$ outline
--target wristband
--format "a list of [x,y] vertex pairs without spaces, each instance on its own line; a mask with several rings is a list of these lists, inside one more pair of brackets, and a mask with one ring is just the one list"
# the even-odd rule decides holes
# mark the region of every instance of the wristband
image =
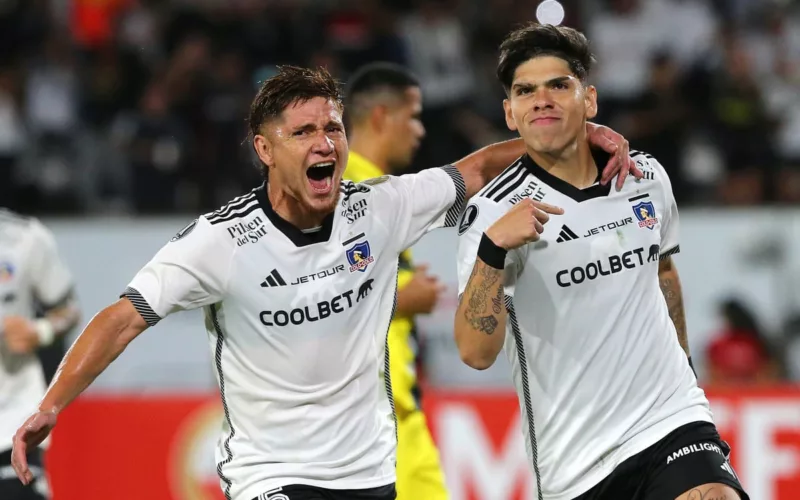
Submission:
[[50,320],[45,318],[35,321],[35,330],[39,339],[40,346],[48,346],[53,343],[55,336],[55,330]]
[[505,259],[508,251],[498,246],[484,233],[483,234],[478,249],[477,256],[487,265],[493,268],[500,270],[504,269]]
[[694,368],[691,356],[688,356],[688,361],[691,368],[695,376],[695,378],[697,378],[697,374],[695,368]]

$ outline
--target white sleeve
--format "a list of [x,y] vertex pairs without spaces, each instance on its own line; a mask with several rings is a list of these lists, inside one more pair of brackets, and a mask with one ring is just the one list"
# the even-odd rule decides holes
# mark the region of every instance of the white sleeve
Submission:
[[388,224],[392,224],[392,232],[397,235],[399,245],[398,252],[410,247],[429,230],[442,227],[454,227],[457,223],[465,201],[466,189],[463,178],[458,170],[451,165],[440,168],[432,168],[419,173],[399,176],[385,176],[366,183],[372,185],[374,199],[378,200],[379,216]]
[[663,259],[680,251],[679,242],[679,215],[670,180],[664,168],[655,160],[651,158],[649,160],[656,170],[656,175],[661,185],[664,195],[664,206],[660,213],[662,218],[660,228],[661,235],[660,254],[660,258]]
[[204,217],[200,217],[179,232],[138,272],[122,295],[130,300],[140,314],[151,327],[164,317],[174,312],[198,308],[221,301],[226,290],[234,248],[226,238],[221,237]]
[[[511,207],[507,209],[491,200],[481,197],[474,197],[470,201],[463,213],[458,228],[459,237],[457,259],[458,287],[458,295],[463,294],[472,273],[477,256],[478,248],[483,234],[492,224],[506,213]],[[504,282],[507,294],[513,295],[513,285],[521,265],[524,261],[521,257],[522,250],[518,249],[507,253],[504,270]]]
[[32,285],[36,298],[46,310],[50,309],[59,305],[65,300],[72,291],[74,286],[71,274],[64,263],[59,254],[54,236],[46,226],[35,220],[32,224],[32,233],[34,241],[31,251],[32,267]]

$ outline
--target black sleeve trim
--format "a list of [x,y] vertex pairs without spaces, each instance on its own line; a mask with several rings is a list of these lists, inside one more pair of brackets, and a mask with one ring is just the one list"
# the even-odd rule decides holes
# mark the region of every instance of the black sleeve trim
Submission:
[[129,287],[119,296],[122,297],[128,298],[134,306],[137,311],[149,326],[155,326],[161,319],[160,315],[156,314],[138,290]]
[[440,167],[452,178],[456,191],[456,200],[446,214],[445,218],[444,227],[455,227],[457,224],[464,207],[466,200],[466,184],[460,171],[455,167],[451,165]]
[[39,300],[39,307],[42,313],[46,313],[65,306],[71,301],[75,298],[75,293],[74,288],[70,287],[70,289],[60,298],[50,303],[45,303]]
[[660,254],[660,256],[659,260],[663,260],[669,257],[674,254],[676,254],[680,252],[680,247],[681,246],[677,245],[670,249],[665,251]]

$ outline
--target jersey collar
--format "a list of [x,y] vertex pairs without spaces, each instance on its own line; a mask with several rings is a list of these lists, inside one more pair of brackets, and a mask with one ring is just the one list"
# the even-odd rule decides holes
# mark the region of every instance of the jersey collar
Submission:
[[601,168],[610,160],[610,155],[601,150],[593,149],[591,151],[596,165],[598,165],[598,173],[596,183],[591,186],[584,189],[580,189],[565,181],[551,174],[546,170],[537,164],[527,153],[522,156],[521,161],[523,166],[533,175],[556,190],[578,202],[582,202],[595,198],[607,196],[610,192],[611,183],[604,186],[599,183],[601,175]]
[[260,206],[272,224],[288,238],[296,247],[301,247],[317,243],[327,242],[330,238],[335,212],[333,212],[324,218],[322,226],[318,231],[306,233],[282,218],[275,212],[267,195],[267,186],[265,182],[261,187],[256,190],[256,196]]

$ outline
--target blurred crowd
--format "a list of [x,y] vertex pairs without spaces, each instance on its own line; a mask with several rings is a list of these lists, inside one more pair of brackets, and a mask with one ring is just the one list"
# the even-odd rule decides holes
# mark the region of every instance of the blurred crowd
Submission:
[[[521,22],[535,20],[539,0],[1,0],[0,5],[0,157],[0,198],[2,204],[32,213],[166,213],[211,210],[260,180],[246,142],[245,115],[257,85],[281,64],[325,65],[343,81],[360,64],[376,60],[396,61],[412,68],[422,82],[427,136],[412,169],[447,163],[487,143],[510,137],[503,120],[501,102],[504,95],[494,76],[497,47],[504,34]],[[668,168],[679,203],[745,205],[800,201],[800,12],[791,0],[563,0],[564,23],[587,32],[599,61],[591,79],[599,88],[601,114],[597,119],[628,136],[634,148],[651,153]]]

